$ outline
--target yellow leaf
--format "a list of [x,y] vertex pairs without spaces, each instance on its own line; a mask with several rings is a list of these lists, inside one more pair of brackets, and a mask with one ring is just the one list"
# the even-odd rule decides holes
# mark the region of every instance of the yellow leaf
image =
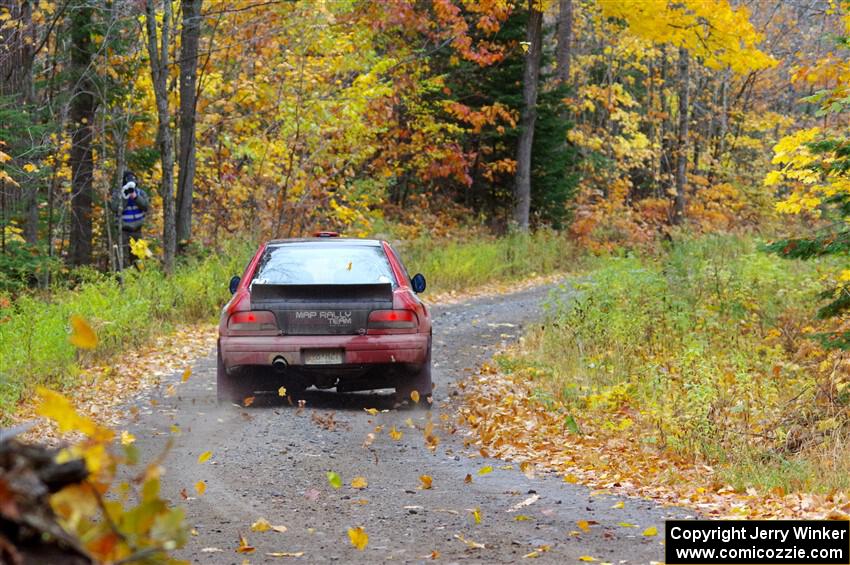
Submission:
[[403,435],[403,432],[399,431],[394,425],[389,432],[390,437],[394,440],[397,441],[401,439]]
[[326,474],[329,483],[332,488],[337,489],[341,488],[342,482],[340,475],[337,473],[329,470]]
[[421,484],[420,488],[424,490],[427,490],[432,488],[432,477],[428,475],[422,475],[418,478],[420,478]]
[[411,400],[415,403],[419,403],[420,397],[419,392],[415,390],[411,391],[410,396]]
[[351,484],[352,488],[359,489],[364,489],[369,485],[365,477],[359,476],[352,479]]
[[368,543],[368,536],[363,528],[358,526],[357,528],[348,528],[348,535],[352,545],[359,550],[363,551]]
[[271,529],[271,525],[266,519],[261,517],[257,520],[251,525],[251,530],[257,532],[263,532],[267,531]]
[[69,339],[72,345],[76,346],[77,348],[90,350],[96,348],[98,341],[97,335],[85,319],[76,315],[70,316],[71,331],[71,335]]
[[596,559],[592,557],[587,555],[584,555],[579,557],[579,560],[586,562],[591,562],[596,561]]
[[460,540],[469,547],[475,549],[484,549],[486,546],[483,544],[466,539],[459,534],[455,534],[455,538]]
[[517,515],[516,517],[515,515],[514,521],[527,521],[531,518],[525,515]]
[[125,446],[134,443],[136,440],[135,436],[126,430],[121,432],[121,444]]
[[626,522],[619,522],[618,525],[622,527],[629,528],[636,528],[637,526],[633,524]]
[[533,464],[527,461],[520,464],[520,469],[523,474],[528,478],[534,478],[535,472]]
[[564,476],[563,481],[569,483],[574,484],[578,482],[578,477],[577,477],[573,474],[568,474]]
[[657,528],[654,526],[652,526],[647,528],[643,531],[643,535],[649,537],[656,536],[658,532]]
[[364,410],[369,414],[373,416],[378,414],[378,410],[374,408],[365,408]]
[[579,520],[577,523],[578,526],[582,531],[587,532],[590,530],[589,525],[589,523],[585,520]]
[[472,512],[474,520],[476,524],[480,524],[481,522],[481,513],[479,508],[475,508]]
[[198,463],[204,463],[210,459],[212,455],[212,451],[205,451],[199,455],[197,459]]
[[206,489],[206,485],[204,481],[200,480],[199,481],[195,483],[194,487],[199,496],[204,494]]
[[415,426],[413,422],[412,418],[408,417],[405,421],[405,423],[409,428],[414,429],[415,429]]
[[617,503],[614,505],[610,507],[613,509],[623,509],[624,507],[624,503],[625,502],[621,501]]
[[72,405],[69,399],[58,393],[40,386],[35,391],[40,400],[36,409],[37,414],[53,420],[57,425],[60,432],[79,432],[90,438],[104,442],[111,441],[114,435],[112,431],[97,424],[90,418],[79,415]]
[[246,537],[242,534],[240,534],[239,539],[239,546],[236,551],[239,553],[253,553],[255,550],[255,548],[249,545]]
[[174,384],[169,384],[166,389],[165,394],[167,396],[172,396],[176,393],[176,389],[174,385]]
[[243,406],[248,407],[252,405],[255,399],[255,397],[254,396],[250,396],[243,399]]
[[30,173],[37,171],[38,169],[36,166],[31,163],[27,163],[22,167],[25,172]]
[[477,474],[480,476],[483,476],[488,474],[492,472],[493,471],[493,467],[489,465],[487,465],[479,470]]
[[281,397],[285,397],[287,392],[285,387],[281,386],[278,390],[278,395]]
[[182,376],[182,382],[186,382],[190,377],[192,373],[192,369],[190,368],[186,368],[183,373]]

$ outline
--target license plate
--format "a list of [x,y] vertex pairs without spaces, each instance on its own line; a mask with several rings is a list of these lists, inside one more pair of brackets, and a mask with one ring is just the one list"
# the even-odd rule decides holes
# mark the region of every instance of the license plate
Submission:
[[344,350],[340,349],[308,349],[303,351],[304,364],[309,365],[336,365],[344,363]]

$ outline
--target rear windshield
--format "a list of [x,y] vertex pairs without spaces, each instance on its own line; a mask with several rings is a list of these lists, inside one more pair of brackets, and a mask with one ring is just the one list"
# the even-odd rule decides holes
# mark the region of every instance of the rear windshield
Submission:
[[253,282],[260,284],[361,284],[390,283],[396,286],[396,281],[382,247],[362,245],[335,245],[327,243],[315,244],[285,244],[269,248],[262,259]]

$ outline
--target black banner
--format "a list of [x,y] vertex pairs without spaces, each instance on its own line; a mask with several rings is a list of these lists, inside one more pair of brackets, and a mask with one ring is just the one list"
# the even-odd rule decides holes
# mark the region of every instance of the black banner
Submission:
[[842,565],[850,564],[850,521],[804,520],[668,520],[665,525],[665,562],[670,565],[732,564],[739,565],[759,564]]

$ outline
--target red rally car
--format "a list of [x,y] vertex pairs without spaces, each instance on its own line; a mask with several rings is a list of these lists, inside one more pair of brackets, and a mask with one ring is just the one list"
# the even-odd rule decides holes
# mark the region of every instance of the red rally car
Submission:
[[230,288],[233,296],[223,309],[220,321],[217,360],[217,397],[219,402],[238,402],[257,391],[276,391],[281,385],[296,396],[311,385],[321,389],[336,387],[338,392],[390,388],[395,388],[399,400],[409,399],[416,390],[424,407],[431,403],[431,321],[427,308],[416,295],[426,288],[424,275],[409,276],[397,253],[386,241],[342,238],[331,232],[321,232],[314,238],[273,240],[261,245],[241,277],[232,277]]

